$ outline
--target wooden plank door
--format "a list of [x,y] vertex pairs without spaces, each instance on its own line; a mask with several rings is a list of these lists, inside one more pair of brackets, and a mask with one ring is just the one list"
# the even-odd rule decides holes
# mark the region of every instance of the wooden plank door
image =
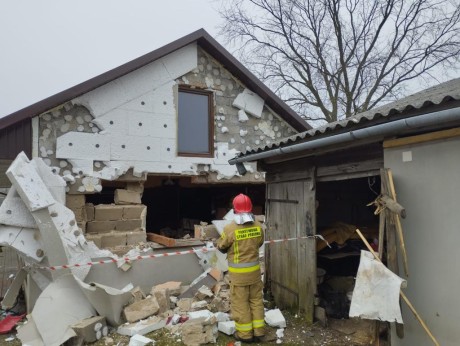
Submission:
[[[302,314],[309,322],[313,322],[314,304],[314,296],[316,292],[316,242],[314,238],[300,239],[270,244],[266,252],[267,262],[267,283],[270,287],[276,303],[278,307],[292,310]],[[268,183],[267,190],[267,240],[272,240],[303,237],[316,234],[315,197],[315,186],[312,170],[310,179],[290,181],[273,181]]]

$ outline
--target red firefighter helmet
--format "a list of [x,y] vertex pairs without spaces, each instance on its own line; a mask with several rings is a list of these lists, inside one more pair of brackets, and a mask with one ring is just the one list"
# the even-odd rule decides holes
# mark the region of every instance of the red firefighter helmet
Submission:
[[243,194],[238,194],[233,200],[233,202],[234,212],[238,214],[239,213],[251,213],[252,211],[252,204],[251,199],[247,196]]

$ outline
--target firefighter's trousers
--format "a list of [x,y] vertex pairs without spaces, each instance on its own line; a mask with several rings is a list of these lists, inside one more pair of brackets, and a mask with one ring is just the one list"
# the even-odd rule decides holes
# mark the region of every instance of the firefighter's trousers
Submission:
[[239,286],[231,285],[231,316],[234,321],[238,337],[242,339],[252,339],[253,336],[261,337],[265,334],[264,325],[263,287],[263,282],[260,280],[251,285]]

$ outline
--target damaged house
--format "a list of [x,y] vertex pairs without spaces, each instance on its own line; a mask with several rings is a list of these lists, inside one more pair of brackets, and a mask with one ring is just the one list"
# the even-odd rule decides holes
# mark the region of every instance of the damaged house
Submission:
[[[460,308],[458,301],[449,291],[459,283],[457,243],[460,239],[458,228],[460,223],[457,198],[460,193],[460,181],[458,175],[460,168],[460,79],[454,79],[395,102],[344,120],[298,134],[268,145],[263,145],[230,160],[231,164],[257,162],[259,169],[266,171],[267,191],[266,218],[269,239],[300,238],[296,241],[271,244],[266,250],[267,282],[278,306],[300,311],[311,321],[316,317],[348,318],[360,256],[360,250],[367,248],[355,230],[359,229],[390,270],[407,280],[407,288],[402,289],[415,307],[418,315],[412,313],[405,302],[401,302],[403,324],[391,323],[391,345],[432,345],[429,335],[425,333],[418,318],[423,319],[440,345],[457,345],[460,338],[456,317]],[[399,209],[390,212],[390,205],[384,202],[385,198],[399,204]],[[329,249],[322,240],[315,239],[314,235],[321,235],[331,244]]]
[[[106,318],[108,323],[115,326],[121,323],[121,310],[130,298],[134,284],[147,294],[153,286],[172,280],[189,283],[203,272],[202,263],[198,263],[195,253],[129,262],[128,257],[150,255],[154,249],[135,246],[151,240],[174,246],[182,239],[194,236],[196,225],[222,218],[228,211],[232,197],[242,191],[252,196],[256,214],[263,214],[265,202],[265,175],[252,163],[230,166],[229,159],[255,146],[270,145],[279,139],[310,129],[303,120],[202,29],[191,34],[117,68],[0,119],[0,183],[6,196],[0,208],[0,244],[14,249],[25,263],[2,302],[4,308],[11,307],[24,281],[29,324],[21,329],[23,343],[58,345],[73,336],[70,324],[97,314]],[[156,253],[169,251],[159,245]],[[58,312],[69,311],[64,319]]]
[[[1,139],[1,186],[8,186],[9,182],[4,175],[5,170],[17,154],[23,150],[29,157],[39,157],[67,182],[68,205],[75,213],[79,227],[91,234],[105,233],[109,230],[125,231],[140,228],[174,238],[193,232],[194,223],[222,218],[228,210],[231,197],[244,190],[254,198],[257,214],[262,214],[265,194],[264,175],[256,170],[254,164],[247,164],[239,169],[249,172],[241,176],[235,166],[228,165],[228,159],[254,146],[271,143],[279,139],[310,128],[305,122],[202,29],[135,60],[5,117],[0,119]],[[147,211],[133,210],[128,222],[122,218],[123,211],[99,208],[101,218],[93,219],[92,206],[114,204],[142,204],[147,206]],[[109,241],[111,246],[117,243],[113,237],[93,240],[99,243]]]

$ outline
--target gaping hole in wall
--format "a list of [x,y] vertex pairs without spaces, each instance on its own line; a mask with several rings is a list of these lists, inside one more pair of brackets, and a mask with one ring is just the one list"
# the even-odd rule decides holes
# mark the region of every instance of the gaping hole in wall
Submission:
[[[145,227],[148,239],[150,232],[174,239],[189,238],[194,238],[195,226],[204,223],[211,225],[213,220],[222,220],[232,207],[231,204],[233,197],[240,193],[244,193],[251,196],[254,208],[253,212],[257,215],[264,215],[265,193],[265,184],[237,184],[233,183],[205,184],[192,184],[192,177],[166,176],[149,176],[146,181],[137,183],[141,188],[141,204],[146,206]],[[86,203],[93,203],[97,211],[103,205],[113,204],[116,199],[116,191],[122,189],[135,190],[136,182],[104,181],[101,193],[86,196]]]
[[372,246],[377,250],[378,244],[379,216],[374,215],[375,208],[367,205],[376,199],[380,192],[380,176],[361,178],[337,181],[317,182],[317,233],[322,234],[332,247],[327,247],[324,242],[318,241],[317,246],[317,289],[320,307],[324,308],[327,316],[331,318],[348,318],[351,299],[360,259],[360,249],[367,249],[355,230],[359,228]]

